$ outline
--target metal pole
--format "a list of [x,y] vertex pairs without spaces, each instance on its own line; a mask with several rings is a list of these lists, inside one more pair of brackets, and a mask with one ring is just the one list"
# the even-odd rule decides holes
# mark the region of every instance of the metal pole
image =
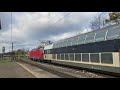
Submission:
[[12,43],[11,52],[11,62],[13,58],[12,59],[13,55],[13,48],[12,35],[12,11],[11,14],[11,45]]

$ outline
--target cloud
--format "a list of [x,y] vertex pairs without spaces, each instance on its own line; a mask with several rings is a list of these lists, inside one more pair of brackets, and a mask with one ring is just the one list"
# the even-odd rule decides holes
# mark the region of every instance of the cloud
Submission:
[[[84,26],[88,25],[89,22],[92,18],[94,16],[98,13],[96,12],[13,12],[12,15],[12,34],[13,42],[15,42],[15,48],[13,49],[23,48],[23,47],[27,48],[31,48],[36,46],[35,42],[36,43],[40,40],[49,40],[54,41],[66,38],[72,36],[76,35],[76,33],[80,32],[81,28]],[[6,48],[10,49],[10,47],[7,47],[11,45],[10,40],[11,42],[11,16],[10,18],[11,13],[9,12],[1,12],[0,15],[0,17],[2,21],[2,27],[3,27],[1,31],[0,32],[0,40],[3,41],[9,41],[9,44],[8,42]],[[6,45],[6,44],[1,44],[1,46]],[[68,16],[64,17],[64,16],[68,14]],[[59,22],[57,21],[60,20]],[[84,29],[83,31],[85,31]]]

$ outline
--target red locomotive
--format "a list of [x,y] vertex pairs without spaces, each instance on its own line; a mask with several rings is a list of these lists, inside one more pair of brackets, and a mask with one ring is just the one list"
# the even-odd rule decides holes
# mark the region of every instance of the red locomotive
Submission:
[[33,60],[38,60],[36,61],[40,60],[39,61],[42,60],[43,60],[44,54],[44,50],[40,49],[34,49],[28,52],[28,57]]

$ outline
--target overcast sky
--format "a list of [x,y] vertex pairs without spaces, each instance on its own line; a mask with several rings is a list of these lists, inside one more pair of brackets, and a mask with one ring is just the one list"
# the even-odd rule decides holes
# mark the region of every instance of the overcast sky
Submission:
[[[91,30],[88,28],[83,30],[83,28],[88,27],[89,23],[95,15],[96,17],[96,15],[101,12],[12,12],[12,39],[14,43],[14,50],[21,48],[26,48],[31,49],[37,46],[39,42],[40,39],[42,41],[47,40],[56,41],[62,39],[72,36],[82,31],[82,32],[86,32],[87,30]],[[12,49],[11,48],[11,12],[0,12],[0,18],[2,26],[2,30],[0,30],[0,53],[1,51],[2,46],[5,46],[7,52]]]

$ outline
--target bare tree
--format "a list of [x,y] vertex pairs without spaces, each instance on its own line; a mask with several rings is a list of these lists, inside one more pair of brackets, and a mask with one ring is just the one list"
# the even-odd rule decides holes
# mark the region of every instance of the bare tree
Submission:
[[106,17],[106,13],[104,12],[102,13],[101,13],[94,17],[92,21],[90,23],[90,27],[92,30],[96,30],[104,27],[106,23],[105,21]]

